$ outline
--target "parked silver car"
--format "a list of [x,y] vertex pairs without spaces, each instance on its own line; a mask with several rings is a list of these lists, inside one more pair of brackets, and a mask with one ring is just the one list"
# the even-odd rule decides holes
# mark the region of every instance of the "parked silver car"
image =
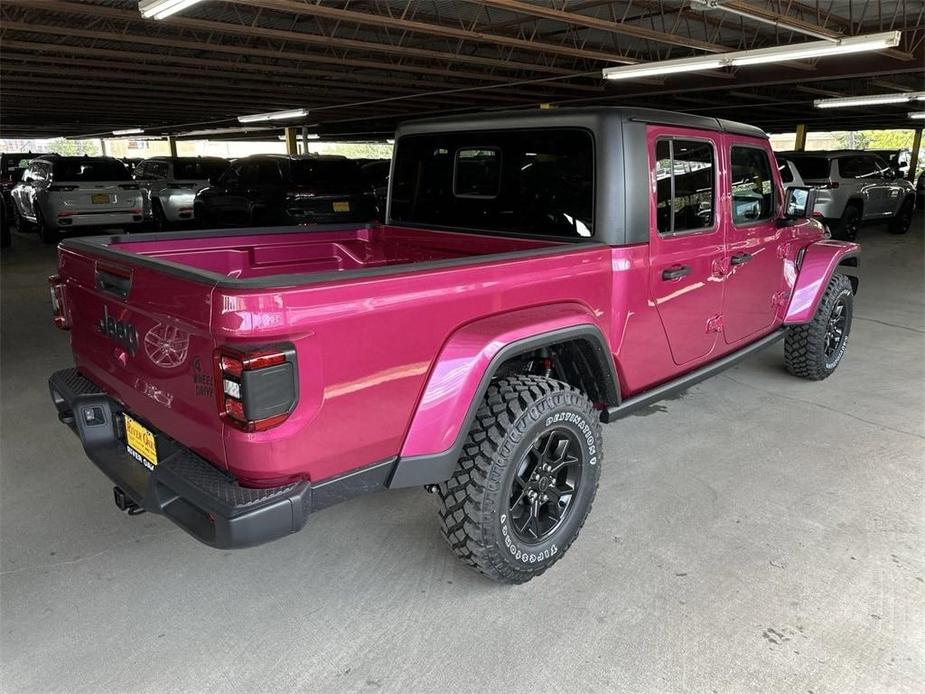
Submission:
[[134,171],[134,180],[145,190],[146,216],[153,220],[155,227],[162,230],[171,226],[193,220],[193,204],[196,193],[218,179],[229,166],[229,161],[216,157],[153,157],[138,164]]
[[19,220],[36,227],[43,241],[56,244],[62,231],[79,227],[120,227],[125,231],[140,228],[143,222],[143,197],[138,185],[132,181],[128,169],[117,159],[105,157],[42,155],[32,160],[11,193]]
[[904,234],[910,229],[915,203],[915,189],[910,182],[898,177],[890,166],[880,157],[865,151],[846,150],[825,152],[782,152],[781,157],[789,159],[795,164],[805,184],[818,188],[815,210],[823,216],[834,238],[854,240],[862,223],[881,220],[888,221],[890,232]]

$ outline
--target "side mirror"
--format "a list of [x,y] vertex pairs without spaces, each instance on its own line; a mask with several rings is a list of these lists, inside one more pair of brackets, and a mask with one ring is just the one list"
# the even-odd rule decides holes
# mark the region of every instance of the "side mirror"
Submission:
[[786,223],[808,218],[812,217],[816,199],[816,189],[809,187],[801,187],[795,186],[787,189],[784,202],[782,220]]

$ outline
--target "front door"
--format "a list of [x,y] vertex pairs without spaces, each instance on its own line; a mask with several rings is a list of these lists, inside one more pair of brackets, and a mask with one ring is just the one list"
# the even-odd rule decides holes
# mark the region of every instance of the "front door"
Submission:
[[775,319],[778,306],[777,299],[783,285],[784,265],[781,244],[787,230],[778,225],[782,195],[773,156],[768,148],[756,146],[753,141],[738,140],[733,136],[727,136],[730,185],[730,223],[726,234],[727,248],[727,270],[724,315],[724,335],[726,343],[733,343],[768,328]]
[[677,129],[653,126],[648,130],[651,185],[650,271],[649,290],[667,337],[674,362],[680,365],[709,355],[716,345],[723,299],[722,264],[724,249],[723,223],[718,209],[719,171],[717,159],[721,141],[719,133],[692,130],[679,133]]

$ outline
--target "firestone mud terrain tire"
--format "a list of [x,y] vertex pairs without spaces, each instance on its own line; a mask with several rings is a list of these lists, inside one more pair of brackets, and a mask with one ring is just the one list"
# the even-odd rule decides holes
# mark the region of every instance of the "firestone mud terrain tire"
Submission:
[[536,376],[514,376],[500,379],[489,387],[467,438],[453,478],[437,486],[442,534],[460,559],[493,580],[505,583],[523,583],[541,574],[562,557],[577,536],[591,508],[598,486],[602,456],[601,421],[590,400],[580,391],[563,382]]
[[787,370],[793,375],[812,380],[823,380],[834,372],[845,353],[852,322],[854,297],[849,279],[845,275],[835,274],[831,278],[814,316],[809,324],[790,327],[785,339],[785,362]]

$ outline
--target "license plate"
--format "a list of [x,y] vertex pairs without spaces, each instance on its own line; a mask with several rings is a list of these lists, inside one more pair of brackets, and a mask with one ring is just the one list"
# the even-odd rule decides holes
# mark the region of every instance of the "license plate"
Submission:
[[127,449],[130,454],[149,469],[153,469],[158,463],[155,437],[152,432],[128,415],[124,415]]
[[91,195],[91,204],[108,204],[110,201],[110,195],[103,193],[95,193]]
[[333,208],[334,212],[350,212],[350,205],[349,201],[337,201],[333,203]]

